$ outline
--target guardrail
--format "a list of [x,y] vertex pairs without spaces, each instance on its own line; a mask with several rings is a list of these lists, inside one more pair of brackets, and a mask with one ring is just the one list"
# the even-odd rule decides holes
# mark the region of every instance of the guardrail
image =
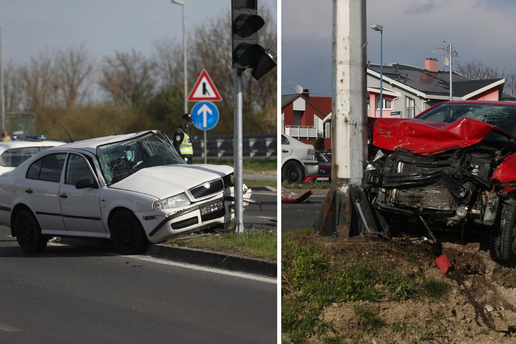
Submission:
[[[244,135],[243,140],[243,158],[258,158],[277,159],[277,134],[255,134],[253,135]],[[208,132],[207,139],[207,158],[233,158],[234,147],[233,142],[233,136],[209,136]],[[193,136],[193,141],[194,157],[199,158],[204,158],[204,135]]]

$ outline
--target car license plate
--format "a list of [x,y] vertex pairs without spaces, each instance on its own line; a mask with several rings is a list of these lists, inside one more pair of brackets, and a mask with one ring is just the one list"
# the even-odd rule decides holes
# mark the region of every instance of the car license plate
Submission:
[[218,201],[204,205],[203,204],[200,208],[201,212],[201,215],[205,215],[216,211],[222,209],[224,206],[223,200],[219,200],[221,201]]
[[330,179],[327,177],[320,177],[315,179],[318,181],[327,181]]

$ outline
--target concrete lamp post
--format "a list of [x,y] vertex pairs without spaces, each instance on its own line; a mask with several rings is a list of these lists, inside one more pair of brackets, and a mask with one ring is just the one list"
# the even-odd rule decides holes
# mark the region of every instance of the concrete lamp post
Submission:
[[381,39],[381,50],[380,59],[381,57],[380,66],[380,118],[382,118],[383,112],[383,83],[382,85],[383,77],[383,25],[380,25],[376,24],[371,26],[372,29],[376,31],[380,31]]

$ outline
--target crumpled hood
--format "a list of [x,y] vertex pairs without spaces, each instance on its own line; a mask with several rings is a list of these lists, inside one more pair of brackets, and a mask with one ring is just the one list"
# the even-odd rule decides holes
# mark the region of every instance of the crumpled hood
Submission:
[[484,139],[493,129],[505,135],[510,136],[510,134],[490,124],[482,122],[469,118],[463,118],[452,123],[442,123],[425,120],[413,119],[401,119],[386,118],[382,119],[377,119],[374,125],[373,138],[373,145],[380,148],[392,151],[399,149],[405,149],[415,154],[425,155],[439,153],[452,148],[463,148],[477,143]]
[[137,192],[154,196],[160,199],[162,199],[182,193],[195,186],[214,179],[221,178],[233,172],[233,168],[225,165],[202,165],[172,165],[152,167],[142,169],[120,181],[111,185],[110,188]]

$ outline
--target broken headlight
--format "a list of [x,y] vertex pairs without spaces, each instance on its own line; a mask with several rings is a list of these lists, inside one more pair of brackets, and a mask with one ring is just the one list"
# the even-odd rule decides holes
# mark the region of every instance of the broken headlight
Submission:
[[163,200],[155,201],[153,204],[153,209],[156,210],[169,209],[187,205],[191,204],[191,203],[188,198],[185,194],[180,194],[175,196],[167,198]]

